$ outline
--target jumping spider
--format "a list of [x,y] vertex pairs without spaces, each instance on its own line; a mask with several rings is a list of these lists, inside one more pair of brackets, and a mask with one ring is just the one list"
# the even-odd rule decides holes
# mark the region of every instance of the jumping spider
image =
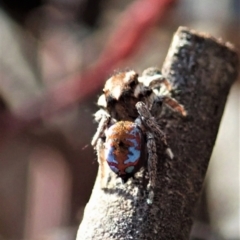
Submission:
[[[156,149],[155,138],[161,139],[166,152],[170,158],[173,158],[173,154],[168,146],[165,135],[158,125],[155,119],[159,114],[159,109],[163,104],[185,116],[186,114],[184,107],[168,95],[171,90],[171,85],[166,78],[163,77],[158,69],[154,68],[149,68],[144,71],[141,77],[136,72],[130,71],[119,73],[107,80],[103,90],[103,94],[99,97],[98,104],[101,108],[95,115],[95,119],[99,124],[97,131],[94,136],[92,141],[92,145],[97,148],[98,153],[100,151],[98,141],[101,140],[104,145],[104,156],[99,157],[99,163],[101,167],[105,164],[100,161],[106,161],[113,172],[125,182],[137,172],[144,165],[144,159],[147,159],[147,163],[149,175],[149,187],[152,188],[155,186],[157,158]],[[165,87],[165,91],[162,91],[162,87]]]

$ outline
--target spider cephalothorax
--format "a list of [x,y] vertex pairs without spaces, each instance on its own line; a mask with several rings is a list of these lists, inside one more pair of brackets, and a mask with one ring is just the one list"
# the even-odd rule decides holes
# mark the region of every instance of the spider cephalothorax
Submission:
[[[164,133],[159,127],[155,118],[160,115],[159,110],[163,104],[185,116],[186,114],[184,107],[169,95],[171,89],[171,85],[166,78],[161,75],[160,71],[154,68],[149,68],[143,72],[142,77],[133,71],[129,71],[117,74],[108,79],[103,90],[103,92],[98,101],[98,105],[102,108],[95,114],[95,118],[99,125],[97,131],[92,140],[92,145],[95,147],[98,141],[102,141],[104,148],[104,155],[98,160],[107,162],[111,170],[125,182],[139,170],[143,164],[148,165],[149,179],[149,185],[151,188],[155,186],[157,158],[155,138],[161,139],[166,152],[171,159],[173,155],[168,145]],[[147,159],[147,163],[144,163],[144,159]],[[165,89],[165,91],[162,90],[162,85]],[[100,152],[101,148],[96,150]],[[101,162],[98,163],[103,166]]]
[[110,115],[110,116],[118,121],[121,120],[132,120],[136,118],[138,114],[135,105],[138,101],[142,101],[146,102],[152,93],[151,89],[142,83],[138,81],[138,74],[133,71],[129,71],[125,72],[122,72],[114,75],[106,81],[106,83],[103,89],[103,93],[100,97],[98,101],[98,105],[106,110]]

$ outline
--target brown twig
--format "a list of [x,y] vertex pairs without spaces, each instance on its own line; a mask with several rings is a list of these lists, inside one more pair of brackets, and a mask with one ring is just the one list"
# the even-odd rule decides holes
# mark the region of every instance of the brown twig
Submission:
[[107,189],[100,189],[100,173],[96,181],[91,198],[85,210],[84,217],[78,232],[77,240],[95,239],[136,239],[140,240],[152,239],[177,240],[188,239],[195,207],[200,193],[207,168],[230,87],[237,76],[238,62],[238,55],[230,44],[222,42],[207,35],[198,33],[181,27],[175,35],[163,67],[163,73],[168,77],[174,88],[174,97],[185,106],[188,114],[185,119],[176,116],[165,110],[164,117],[160,120],[160,125],[167,135],[169,144],[175,156],[172,160],[164,155],[160,147],[158,149],[158,161],[156,185],[154,192],[154,200],[151,205],[147,205],[147,190],[143,183],[144,175],[138,177],[125,184],[120,184],[116,178],[112,177]]

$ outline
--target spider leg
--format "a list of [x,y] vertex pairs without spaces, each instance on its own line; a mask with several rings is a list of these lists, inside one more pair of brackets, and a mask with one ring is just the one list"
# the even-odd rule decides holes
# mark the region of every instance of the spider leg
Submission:
[[144,76],[149,76],[158,75],[162,75],[161,70],[159,68],[155,67],[150,67],[146,69],[142,72],[143,77]]
[[97,141],[96,147],[97,151],[99,167],[99,173],[98,173],[100,176],[100,185],[101,189],[102,189],[106,188],[107,184],[107,169],[108,169],[104,154],[104,143],[101,141]]
[[156,146],[154,136],[150,131],[146,131],[145,127],[143,125],[142,120],[140,115],[135,121],[140,128],[146,133],[147,143],[146,147],[147,149],[148,156],[147,163],[149,177],[148,190],[149,190],[147,202],[148,204],[152,204],[154,196],[153,188],[156,186],[155,181],[157,173],[157,161]]
[[163,101],[161,97],[155,97],[155,98],[150,109],[151,109],[151,113],[155,118],[159,116],[162,110]]
[[141,81],[145,84],[144,85],[148,86],[153,89],[156,88],[160,88],[161,85],[164,85],[168,91],[169,92],[171,91],[172,87],[170,82],[164,77],[159,69],[155,67],[152,67],[145,69],[142,74],[142,77],[140,77]]
[[[178,101],[173,98],[172,98],[168,95],[172,89],[172,86],[168,79],[163,76],[158,68],[152,67],[143,71],[142,76],[139,81],[143,82],[144,86],[149,86],[153,91],[154,92],[156,97],[157,97],[154,101],[152,105],[153,105],[150,109],[154,116],[156,116],[156,112],[155,109],[159,109],[159,104],[165,103],[168,107],[175,111],[179,112],[182,116],[186,116],[187,115],[186,111],[182,105],[177,102]],[[160,88],[161,84],[165,86],[165,90]]]
[[157,136],[162,142],[166,150],[166,152],[171,159],[173,158],[173,156],[172,152],[167,143],[165,134],[164,133],[159,127],[158,124],[155,119],[151,114],[145,103],[141,102],[137,102],[136,107],[139,114],[143,123],[147,129],[156,134]]
[[[147,145],[148,159],[148,164],[149,182],[149,186],[148,184],[149,190],[148,198],[147,200],[148,204],[152,204],[154,196],[153,188],[154,188],[156,184],[157,168],[157,164],[158,158],[156,148],[155,137],[156,137],[162,141],[168,155],[172,160],[173,156],[172,152],[167,143],[165,135],[163,131],[159,128],[158,124],[155,119],[151,114],[145,103],[139,101],[136,105],[137,110],[140,116],[139,117],[142,123],[146,128]],[[139,122],[139,119],[135,121]]]
[[171,84],[170,83],[166,78],[161,75],[155,75],[157,76],[153,76],[149,84],[149,87],[153,88],[157,88],[161,86],[159,85],[163,85],[161,84],[165,85],[166,89],[170,92],[172,88]]
[[170,83],[166,78],[161,75],[157,74],[159,75],[149,76],[145,76],[139,77],[139,82],[142,82],[144,85],[154,89],[154,88],[158,88],[162,85],[164,85],[168,91],[171,91],[172,87]]
[[178,103],[178,101],[173,98],[172,98],[168,96],[163,96],[162,98],[162,102],[171,109],[179,113],[183,116],[186,116],[187,114],[186,110],[185,109],[182,105]]
[[102,109],[101,109],[95,113],[95,120],[100,123],[99,124],[96,132],[92,139],[91,144],[94,147],[96,147],[97,142],[99,138],[103,135],[105,130],[108,125],[111,118],[109,114],[107,112]]
[[149,194],[148,203],[151,204],[153,200],[154,195],[153,192],[153,188],[154,188],[156,184],[155,179],[156,181],[157,169],[157,161],[156,146],[154,137],[152,133],[148,131],[146,133],[147,139],[147,143],[148,159],[148,163],[149,181],[149,188],[150,192]]

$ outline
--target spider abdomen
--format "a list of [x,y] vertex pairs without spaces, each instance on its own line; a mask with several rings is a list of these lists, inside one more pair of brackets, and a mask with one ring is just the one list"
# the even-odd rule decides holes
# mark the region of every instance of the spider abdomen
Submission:
[[119,121],[113,125],[106,131],[105,152],[105,158],[108,164],[112,171],[116,173],[125,183],[129,177],[133,176],[138,170],[140,166],[141,153],[142,145],[142,138],[143,138],[141,129],[137,125],[136,123],[128,121]]

